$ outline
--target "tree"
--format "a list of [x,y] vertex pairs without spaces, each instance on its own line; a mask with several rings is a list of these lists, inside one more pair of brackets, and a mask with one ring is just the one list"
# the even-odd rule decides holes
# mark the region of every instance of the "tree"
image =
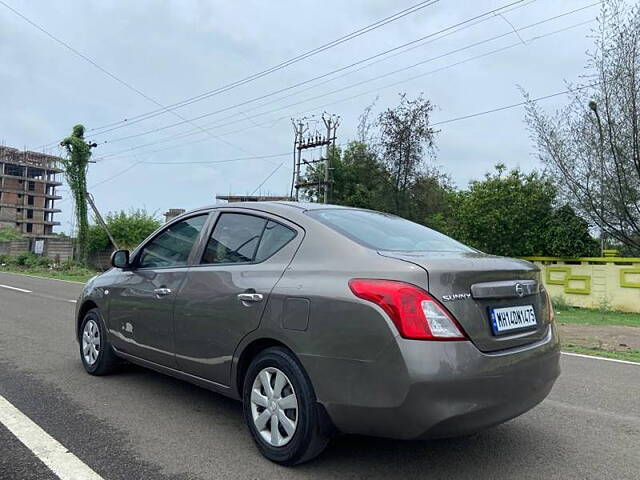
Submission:
[[484,180],[471,182],[468,190],[455,194],[451,208],[451,219],[447,224],[447,231],[456,238],[485,252],[498,255],[515,256],[547,255],[577,257],[593,254],[594,241],[590,236],[587,223],[578,217],[570,207],[554,208],[556,189],[551,180],[536,171],[526,174],[517,169],[506,172],[505,164],[497,164],[495,174],[486,174]]
[[360,142],[350,142],[342,155],[337,155],[332,164],[332,202],[341,205],[385,211],[389,211],[390,207],[389,196],[391,184],[389,174],[375,152],[367,144]]
[[87,258],[88,232],[89,227],[87,207],[87,188],[86,175],[90,157],[91,157],[91,147],[96,145],[87,143],[84,139],[84,132],[85,130],[83,125],[77,125],[73,127],[72,135],[63,140],[61,144],[67,151],[68,157],[61,160],[65,169],[65,176],[70,189],[74,198],[76,219],[78,232],[77,231],[78,258],[81,263],[86,263]]
[[433,154],[435,130],[429,126],[429,119],[433,106],[430,101],[421,96],[413,100],[408,100],[406,94],[400,94],[400,104],[393,108],[390,108],[379,114],[377,122],[380,135],[379,145],[380,155],[391,175],[393,199],[395,204],[395,214],[404,215],[409,212],[408,205],[408,193],[421,172],[425,154]]
[[[161,223],[154,215],[147,213],[145,210],[140,209],[127,212],[122,211],[118,212],[111,212],[106,216],[105,221],[115,240],[121,248],[133,249],[161,225]],[[88,243],[88,249],[92,252],[98,252],[107,250],[112,246],[107,234],[102,226],[98,225],[93,225],[89,228]]]
[[597,256],[599,253],[599,247],[598,242],[589,234],[589,227],[586,221],[578,216],[575,211],[571,206],[565,204],[557,208],[553,211],[544,235],[544,255],[564,257]]
[[640,250],[640,6],[629,8],[621,0],[606,0],[603,4],[597,30],[594,35],[595,47],[588,55],[586,82],[571,87],[570,102],[554,116],[541,113],[533,102],[529,102],[527,108],[527,121],[541,159],[553,175],[562,195],[580,213],[585,215],[606,235],[636,250]]
[[416,179],[410,191],[409,200],[410,208],[407,217],[411,220],[425,225],[440,231],[446,230],[446,220],[451,214],[453,199],[455,192],[455,188],[450,176],[444,174],[434,167],[431,167],[418,174]]

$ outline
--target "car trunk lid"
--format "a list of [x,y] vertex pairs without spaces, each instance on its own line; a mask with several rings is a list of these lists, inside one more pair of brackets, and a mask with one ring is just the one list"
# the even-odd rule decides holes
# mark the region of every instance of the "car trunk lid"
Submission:
[[[427,271],[428,281],[427,291],[435,297],[451,312],[462,327],[469,338],[481,351],[490,352],[524,345],[541,340],[546,336],[548,329],[548,311],[538,268],[526,261],[471,252],[397,252],[379,251],[381,255],[398,259],[418,265]],[[512,310],[529,311],[528,305],[532,307],[535,314],[536,325],[526,327],[518,327],[507,331],[495,332],[496,313],[492,314],[495,309],[508,309],[498,311],[497,317],[502,322],[504,313]]]

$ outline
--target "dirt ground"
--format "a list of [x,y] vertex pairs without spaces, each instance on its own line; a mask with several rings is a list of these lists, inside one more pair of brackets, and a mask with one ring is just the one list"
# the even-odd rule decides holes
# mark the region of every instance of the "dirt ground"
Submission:
[[571,344],[576,346],[598,348],[613,351],[622,352],[632,350],[640,350],[640,328],[624,326],[610,325],[590,325],[563,323],[558,323],[560,337],[563,344]]

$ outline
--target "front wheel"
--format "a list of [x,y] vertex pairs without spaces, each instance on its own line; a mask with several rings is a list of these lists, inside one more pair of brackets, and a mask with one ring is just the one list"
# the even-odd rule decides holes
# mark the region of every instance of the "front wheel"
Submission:
[[315,395],[311,383],[299,362],[291,352],[282,347],[272,347],[259,353],[248,368],[243,387],[243,401],[245,418],[257,447],[266,458],[284,465],[292,465],[302,463],[319,455],[328,443],[328,437],[322,431]]
[[88,311],[84,318],[81,326],[79,342],[80,344],[80,354],[83,365],[86,371],[90,374],[99,376],[108,374],[112,372],[115,366],[117,359],[112,349],[106,333],[106,329],[102,317],[97,309],[93,309]]

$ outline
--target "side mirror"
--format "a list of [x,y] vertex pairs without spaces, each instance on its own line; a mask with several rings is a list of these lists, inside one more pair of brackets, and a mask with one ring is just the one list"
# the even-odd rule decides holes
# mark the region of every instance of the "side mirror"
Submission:
[[116,268],[125,269],[130,267],[129,254],[129,250],[117,250],[112,253],[111,258],[111,265]]

